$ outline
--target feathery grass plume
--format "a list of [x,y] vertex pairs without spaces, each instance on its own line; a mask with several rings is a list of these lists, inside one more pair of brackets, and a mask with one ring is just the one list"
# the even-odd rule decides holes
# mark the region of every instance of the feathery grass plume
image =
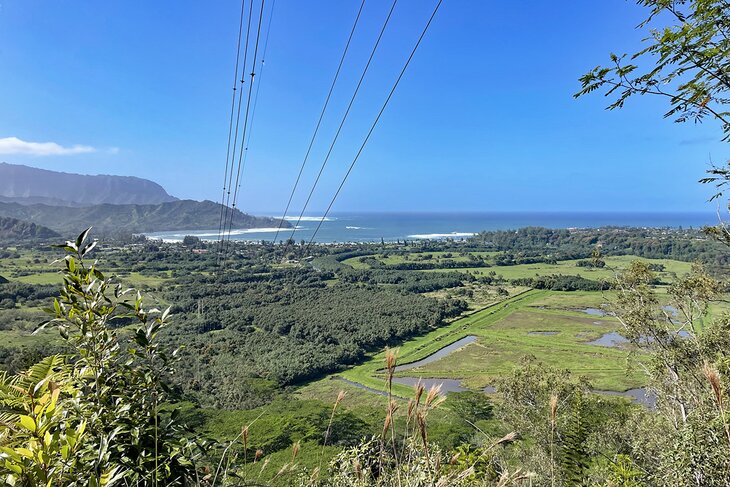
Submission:
[[717,370],[713,367],[706,361],[705,361],[702,369],[703,373],[710,383],[714,393],[717,404],[722,408],[723,402],[722,393],[719,374]]
[[416,404],[414,400],[410,399],[407,405],[407,417],[408,419],[412,418],[413,412],[415,408]]
[[384,439],[390,427],[392,420],[392,411],[390,407],[390,405],[387,410],[387,413],[384,422],[382,433],[382,436]]
[[706,361],[705,361],[702,368],[703,373],[710,383],[713,391],[718,408],[721,417],[728,441],[730,444],[730,426],[727,421],[724,410],[723,399],[723,394],[721,386],[721,382],[719,373],[716,368],[712,366]]
[[550,409],[550,420],[554,423],[556,419],[557,408],[558,404],[558,398],[556,394],[552,394],[550,397],[549,403]]
[[397,401],[395,400],[391,400],[390,403],[389,408],[392,412],[394,414],[399,408],[400,407]]
[[419,406],[421,398],[425,390],[425,387],[420,378],[419,379],[415,386],[414,385],[415,393],[415,402],[416,408]]
[[550,395],[549,404],[550,434],[550,465],[551,485],[554,487],[556,482],[555,471],[555,436],[556,420],[558,401],[558,395],[554,393]]
[[[414,418],[415,411],[417,410],[417,404],[416,400],[412,398],[408,401],[406,413],[406,420],[402,437],[403,437],[402,446],[402,457],[404,458],[409,452],[407,445],[407,441],[411,432],[411,423]],[[418,388],[416,388],[416,395],[418,395]],[[420,385],[420,378],[417,385]],[[422,386],[421,388],[421,394],[422,392]]]
[[343,401],[347,394],[344,390],[340,390],[338,393],[335,403],[335,408]]
[[244,449],[243,453],[244,455],[244,464],[247,464],[248,441],[249,435],[249,429],[248,425],[244,427],[243,426],[241,433],[242,440]]
[[[394,417],[399,407],[397,402],[391,399],[388,406],[387,410],[386,421],[384,426],[394,427]],[[384,428],[384,434],[386,433],[388,428]]]
[[346,395],[346,391],[340,390],[338,394],[332,409],[327,428],[325,433],[320,459],[320,467],[325,448],[330,434],[336,410],[339,405],[344,399]]
[[257,462],[262,457],[263,457],[264,452],[260,449],[257,449],[254,456],[254,462]]
[[462,453],[461,451],[457,451],[450,457],[449,464],[452,465],[456,465]]
[[511,432],[501,438],[494,443],[493,446],[495,446],[512,443],[520,438],[520,435],[516,432]]
[[385,360],[387,375],[388,392],[389,398],[392,393],[392,382],[395,370],[397,359],[398,349],[386,348],[385,355]]
[[396,365],[397,359],[398,349],[386,348],[385,356],[386,364],[386,369],[390,372],[394,371]]
[[426,397],[425,404],[426,408],[432,409],[436,407],[442,403],[446,399],[441,393],[442,384],[437,385],[433,385],[429,390]]
[[292,444],[292,462],[295,460],[298,455],[299,454],[301,445],[299,440]]

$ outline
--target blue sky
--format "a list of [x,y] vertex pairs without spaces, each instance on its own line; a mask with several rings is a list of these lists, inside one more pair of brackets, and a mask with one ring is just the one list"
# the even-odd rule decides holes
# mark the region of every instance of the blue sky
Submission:
[[[711,161],[724,162],[727,153],[718,124],[675,124],[661,118],[666,102],[648,98],[632,100],[623,111],[605,112],[606,99],[599,95],[573,100],[580,74],[607,59],[609,52],[634,52],[644,34],[633,29],[642,19],[643,10],[628,0],[587,1],[583,0],[502,2],[446,0],[335,206],[333,211],[459,211],[546,210],[689,211],[714,209],[706,201],[711,190],[696,183]],[[59,146],[22,146],[35,154],[0,153],[0,160],[71,172],[135,175],[155,180],[177,197],[219,200],[224,170],[234,53],[240,5],[239,1],[79,1],[3,0],[0,15],[0,138],[15,137],[25,142],[53,142]],[[282,211],[308,143],[360,0],[277,0],[239,206],[248,211],[275,214]],[[325,208],[436,1],[400,0],[311,206],[313,214]],[[303,190],[311,184],[391,2],[367,0],[352,47],[303,180]],[[290,213],[298,211],[306,194],[300,190]]]

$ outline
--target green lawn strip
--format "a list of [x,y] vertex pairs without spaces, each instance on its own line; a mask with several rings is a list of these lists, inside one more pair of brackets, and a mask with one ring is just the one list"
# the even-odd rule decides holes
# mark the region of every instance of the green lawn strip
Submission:
[[155,275],[148,275],[137,272],[131,272],[123,278],[123,281],[135,287],[147,286],[148,287],[159,287],[165,282],[170,279],[170,273],[166,271],[166,277]]
[[[62,343],[63,341],[56,330],[52,328],[41,331],[34,335],[32,331],[15,329],[5,330],[0,330],[0,343],[5,347],[13,348],[39,344],[43,344]],[[39,325],[42,320],[39,320],[38,323]]]
[[44,270],[43,271],[30,275],[15,277],[7,277],[11,282],[14,281],[30,284],[56,284],[60,285],[62,281],[62,277],[59,272]]

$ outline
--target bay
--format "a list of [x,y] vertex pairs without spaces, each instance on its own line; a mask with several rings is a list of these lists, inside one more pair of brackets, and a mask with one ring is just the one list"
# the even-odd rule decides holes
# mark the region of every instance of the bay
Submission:
[[[552,228],[597,228],[613,226],[627,227],[678,228],[699,228],[703,226],[717,224],[717,215],[712,213],[634,212],[475,212],[449,213],[421,213],[393,212],[389,213],[337,213],[327,217],[322,223],[314,241],[320,243],[353,242],[375,242],[382,241],[440,239],[451,238],[457,240],[464,239],[478,232],[486,230],[511,230],[532,226]],[[277,242],[291,237],[298,242],[302,240],[309,241],[321,220],[320,215],[308,215],[293,229],[283,229],[279,232]],[[218,241],[218,229],[193,231],[174,231],[147,233],[148,237],[171,241],[180,241],[187,235],[197,236],[204,240]],[[273,241],[277,228],[235,229],[231,232],[231,240],[258,241]],[[286,217],[293,226],[297,217]],[[272,213],[268,216],[281,217]]]

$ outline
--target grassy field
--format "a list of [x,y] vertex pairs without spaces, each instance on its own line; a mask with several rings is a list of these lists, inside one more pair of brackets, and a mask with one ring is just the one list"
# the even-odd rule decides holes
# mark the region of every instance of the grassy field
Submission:
[[[52,258],[24,252],[20,257],[0,259],[0,275],[11,281],[29,284],[61,284],[62,277],[58,269],[62,264],[53,262]],[[120,275],[121,282],[131,286],[143,288],[158,287],[172,277],[170,271],[161,273],[157,272],[153,275],[136,272],[124,273]],[[104,268],[106,274],[115,275],[116,269]]]
[[[476,327],[472,333],[478,337],[476,342],[466,346],[440,360],[422,367],[403,372],[402,375],[415,376],[464,379],[463,384],[473,388],[482,388],[493,383],[495,378],[509,373],[524,356],[532,355],[542,362],[555,367],[568,369],[575,374],[588,377],[595,388],[620,391],[643,385],[643,376],[639,373],[627,374],[627,350],[591,345],[585,343],[617,329],[618,324],[614,319],[577,316],[578,313],[548,311],[530,307],[524,307],[486,328]],[[541,332],[558,333],[554,335],[538,334]]]
[[[426,262],[436,264],[442,264],[450,262],[470,262],[469,256],[480,257],[489,262],[498,252],[470,252],[463,255],[459,252],[434,251],[433,252],[399,253],[377,254],[368,257],[374,258],[384,265],[391,265],[407,263],[419,263]],[[370,268],[367,264],[360,262],[361,257],[352,257],[341,262],[356,269]]]
[[[260,449],[266,456],[267,466],[262,460],[254,464],[248,456],[246,466],[239,472],[252,482],[277,480],[287,486],[299,472],[311,472],[317,467],[326,469],[332,457],[341,451],[341,442],[356,440],[361,437],[377,436],[381,432],[388,404],[388,397],[374,394],[335,378],[313,382],[298,389],[292,397],[277,400],[267,405],[248,410],[199,409],[188,403],[180,404],[185,421],[205,436],[226,440],[238,439],[237,444],[231,451],[238,456],[239,464],[243,462],[240,436],[242,428],[247,426],[249,434],[248,445],[251,450]],[[466,433],[474,431],[473,427],[446,407],[440,407],[429,414],[429,440],[444,444],[455,444]],[[393,418],[395,431],[404,432],[406,404],[403,403]],[[500,428],[495,421],[480,421],[480,429],[489,433]],[[292,461],[296,465],[294,472],[278,475],[282,466]],[[323,445],[323,433],[330,422],[332,418],[331,435],[327,444]],[[346,394],[332,416],[332,406],[341,391]],[[297,441],[300,447],[298,455],[294,459],[291,445]]]
[[[639,260],[654,264],[660,264],[665,267],[665,271],[656,273],[659,278],[665,281],[670,281],[675,277],[688,273],[691,269],[692,263],[666,259],[645,259],[634,256],[613,256],[604,258],[607,267],[599,268],[577,267],[578,260],[569,260],[561,261],[556,264],[539,263],[508,266],[476,267],[432,269],[425,272],[468,272],[477,276],[484,275],[494,272],[506,279],[529,278],[533,277],[559,274],[579,276],[594,280],[611,280],[617,272],[626,269],[632,261]],[[469,258],[458,253],[453,253],[451,258],[443,258],[444,252],[428,252],[430,253],[394,254],[387,255],[377,254],[370,256],[387,265],[392,264],[429,262],[437,265],[448,261],[468,262]],[[370,268],[367,264],[360,261],[361,257],[354,257],[341,262],[357,269]],[[479,256],[489,263],[496,252],[471,252],[474,256]],[[421,255],[432,255],[431,259],[425,261]]]
[[[620,391],[643,385],[642,376],[637,372],[627,374],[627,353],[626,349],[602,347],[586,343],[606,333],[619,329],[619,322],[615,318],[590,316],[579,309],[600,306],[607,297],[601,293],[564,293],[530,290],[453,322],[424,336],[407,341],[399,349],[399,364],[415,362],[468,335],[477,336],[476,341],[437,361],[421,367],[401,372],[395,375],[411,377],[463,379],[462,385],[478,390],[493,383],[494,379],[509,372],[525,355],[533,355],[544,363],[568,369],[577,374],[587,376],[596,388]],[[341,377],[377,390],[383,390],[385,385],[381,370],[383,366],[384,352],[373,356],[364,363],[341,373]],[[395,384],[394,392],[406,398],[410,393],[410,387]],[[559,332],[554,335],[530,334],[544,331]]]
[[[656,273],[659,278],[665,281],[670,281],[676,276],[684,275],[691,270],[691,263],[665,259],[642,259],[635,256],[617,256],[605,258],[606,267],[597,269],[577,266],[577,260],[562,261],[555,264],[526,264],[511,266],[499,266],[491,269],[507,279],[511,279],[549,275],[553,274],[574,275],[594,280],[605,280],[612,279],[616,273],[626,269],[634,260],[640,260],[648,263],[665,265],[665,271]],[[483,273],[486,269],[473,269]]]

